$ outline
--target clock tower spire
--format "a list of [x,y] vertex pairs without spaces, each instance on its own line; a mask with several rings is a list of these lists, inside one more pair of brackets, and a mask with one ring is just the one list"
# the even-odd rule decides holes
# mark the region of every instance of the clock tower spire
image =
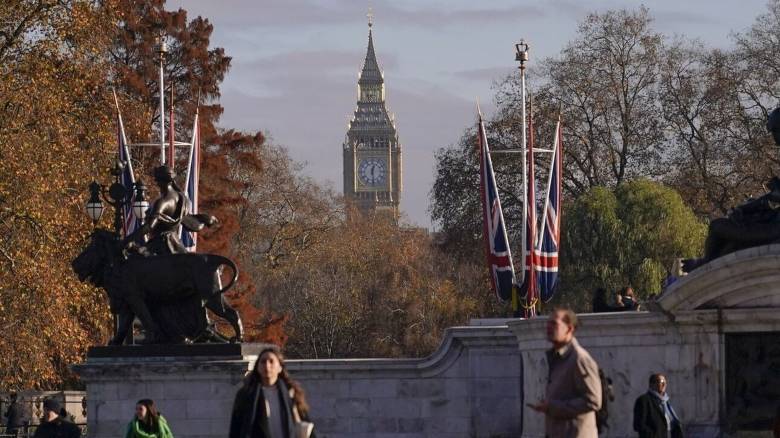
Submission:
[[400,196],[402,191],[401,148],[393,118],[388,112],[385,103],[384,78],[376,58],[373,40],[373,14],[369,9],[368,18],[369,31],[367,51],[358,82],[358,97],[356,109],[349,124],[343,147],[343,158],[344,192],[345,198],[363,212],[387,211],[397,218],[399,213]]

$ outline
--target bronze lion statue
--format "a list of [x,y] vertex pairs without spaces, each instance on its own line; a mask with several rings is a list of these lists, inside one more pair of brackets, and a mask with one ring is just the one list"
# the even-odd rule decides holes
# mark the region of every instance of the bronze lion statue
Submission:
[[[152,256],[148,257],[135,256],[125,257],[117,234],[97,228],[90,237],[90,243],[71,264],[80,281],[87,281],[107,291],[111,310],[117,317],[117,328],[109,345],[121,345],[127,337],[136,315],[144,327],[146,343],[178,343],[199,340],[225,339],[211,330],[204,307],[230,323],[235,335],[229,340],[241,342],[243,330],[238,312],[227,303],[222,295],[234,285],[238,277],[238,269],[232,261],[219,255],[190,253]],[[233,272],[227,285],[223,287],[220,280],[221,269],[226,266]]]

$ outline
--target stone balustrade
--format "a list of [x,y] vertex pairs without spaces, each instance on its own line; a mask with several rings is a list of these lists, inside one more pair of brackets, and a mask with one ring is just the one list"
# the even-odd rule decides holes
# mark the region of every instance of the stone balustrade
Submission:
[[[632,427],[633,401],[647,389],[648,376],[655,372],[666,373],[674,406],[686,425],[689,437],[732,436],[769,436],[768,424],[780,395],[780,281],[780,244],[740,251],[715,260],[672,284],[649,311],[580,315],[582,324],[576,335],[612,380],[616,399],[610,406],[610,427],[605,437],[635,437]],[[293,377],[301,382],[306,391],[319,438],[388,437],[403,438],[498,438],[544,436],[543,417],[523,405],[543,398],[547,378],[545,316],[529,320],[492,321],[448,329],[439,349],[426,359],[400,359],[289,360],[287,365]],[[136,347],[118,347],[117,355],[93,356],[75,368],[87,386],[89,437],[102,438],[121,436],[139,398],[153,398],[170,423],[177,438],[226,437],[234,394],[257,355],[259,345],[245,344],[241,346],[155,346],[162,351],[150,357]],[[200,348],[232,349],[229,354],[191,354]]]

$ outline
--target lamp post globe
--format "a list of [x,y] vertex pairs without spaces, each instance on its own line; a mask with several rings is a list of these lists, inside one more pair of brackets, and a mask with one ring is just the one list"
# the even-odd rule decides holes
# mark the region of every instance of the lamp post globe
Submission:
[[95,226],[102,216],[104,211],[104,207],[100,197],[100,193],[101,187],[95,180],[89,186],[90,193],[90,197],[86,205],[86,211],[93,223]]
[[132,209],[133,207],[133,212],[136,218],[143,222],[145,218],[146,212],[150,205],[146,196],[147,190],[145,184],[139,180],[135,185],[135,194]]

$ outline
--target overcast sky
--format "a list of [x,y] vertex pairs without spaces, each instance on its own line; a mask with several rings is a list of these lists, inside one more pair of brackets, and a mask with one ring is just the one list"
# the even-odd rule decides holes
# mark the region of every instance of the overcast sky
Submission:
[[[531,65],[548,56],[555,56],[576,34],[577,25],[589,12],[620,8],[637,8],[641,3],[627,0],[400,0],[225,0],[168,0],[167,9],[185,8],[190,19],[199,15],[209,19],[214,26],[211,46],[224,48],[232,60],[231,69],[221,87],[224,113],[219,125],[247,131],[265,130],[274,143],[286,146],[295,160],[306,163],[305,174],[342,192],[342,144],[357,98],[357,78],[365,55],[368,31],[366,14],[370,5],[374,14],[374,43],[379,63],[384,72],[387,106],[394,115],[403,149],[403,188],[401,208],[411,222],[430,228],[429,195],[434,178],[434,150],[456,143],[466,127],[475,122],[475,102],[478,97],[484,113],[492,114],[493,83],[516,71],[513,44],[523,38],[531,44]],[[730,47],[730,34],[744,30],[767,8],[764,0],[651,0],[644,3],[655,18],[655,29],[668,35],[681,34],[698,38],[711,47]]]

